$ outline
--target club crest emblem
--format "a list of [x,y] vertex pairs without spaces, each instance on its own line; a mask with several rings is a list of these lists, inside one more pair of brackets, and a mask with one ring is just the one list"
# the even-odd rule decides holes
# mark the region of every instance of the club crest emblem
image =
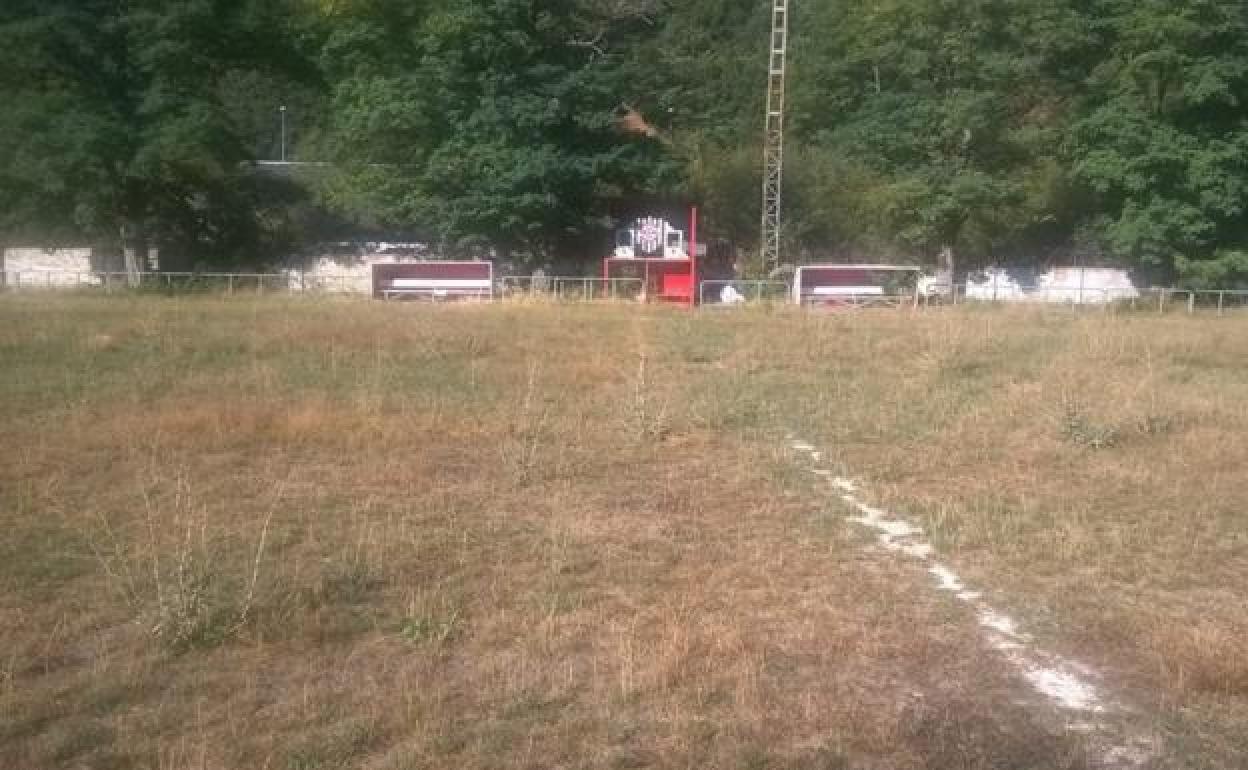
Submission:
[[638,220],[637,237],[637,245],[640,252],[647,255],[659,253],[663,244],[664,221],[656,217],[647,217]]

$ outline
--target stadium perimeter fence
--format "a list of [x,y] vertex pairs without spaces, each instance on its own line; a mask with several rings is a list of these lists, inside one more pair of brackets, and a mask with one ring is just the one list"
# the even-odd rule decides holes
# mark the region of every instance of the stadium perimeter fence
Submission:
[[[274,295],[371,295],[371,277],[358,274],[326,275],[289,271],[272,273],[182,272],[148,272],[140,273],[52,270],[12,270],[0,272],[0,287],[10,291],[75,290],[113,292],[132,291],[177,294],[201,293]],[[1130,289],[1080,287],[1044,287],[1024,293],[1003,288],[964,284],[922,293],[908,293],[896,304],[926,306],[972,304],[1033,304],[1176,313],[1222,315],[1248,310],[1248,290],[1228,289],[1203,290],[1168,288]],[[644,298],[643,282],[636,278],[606,278],[563,276],[508,276],[495,279],[495,298],[569,302],[636,301]],[[699,284],[698,299],[705,306],[745,306],[791,302],[791,285],[781,281],[755,280],[705,280]]]

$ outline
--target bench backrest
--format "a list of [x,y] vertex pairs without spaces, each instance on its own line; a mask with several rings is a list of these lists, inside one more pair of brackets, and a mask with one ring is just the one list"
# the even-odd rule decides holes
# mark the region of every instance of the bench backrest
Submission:
[[384,298],[390,296],[456,297],[491,297],[493,292],[493,265],[489,262],[438,261],[376,264],[372,265],[373,297]]
[[897,290],[921,274],[917,269],[906,266],[880,265],[816,265],[799,267],[796,272],[793,287],[793,301],[798,304],[815,303],[834,303],[840,300],[852,300],[860,298],[866,301],[888,297],[908,296],[913,294],[913,289]]

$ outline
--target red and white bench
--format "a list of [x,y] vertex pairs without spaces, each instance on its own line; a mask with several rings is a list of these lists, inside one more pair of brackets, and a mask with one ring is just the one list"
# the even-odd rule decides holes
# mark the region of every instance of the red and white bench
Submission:
[[489,262],[465,261],[415,262],[375,264],[371,267],[373,296],[380,299],[422,299],[429,300],[464,299],[489,300],[493,298],[493,265]]

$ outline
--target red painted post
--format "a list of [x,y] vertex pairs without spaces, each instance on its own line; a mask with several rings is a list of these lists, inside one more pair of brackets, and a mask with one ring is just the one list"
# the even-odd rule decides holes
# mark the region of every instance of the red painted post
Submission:
[[690,306],[696,306],[700,292],[700,285],[698,274],[698,206],[692,206],[690,216],[690,301]]

